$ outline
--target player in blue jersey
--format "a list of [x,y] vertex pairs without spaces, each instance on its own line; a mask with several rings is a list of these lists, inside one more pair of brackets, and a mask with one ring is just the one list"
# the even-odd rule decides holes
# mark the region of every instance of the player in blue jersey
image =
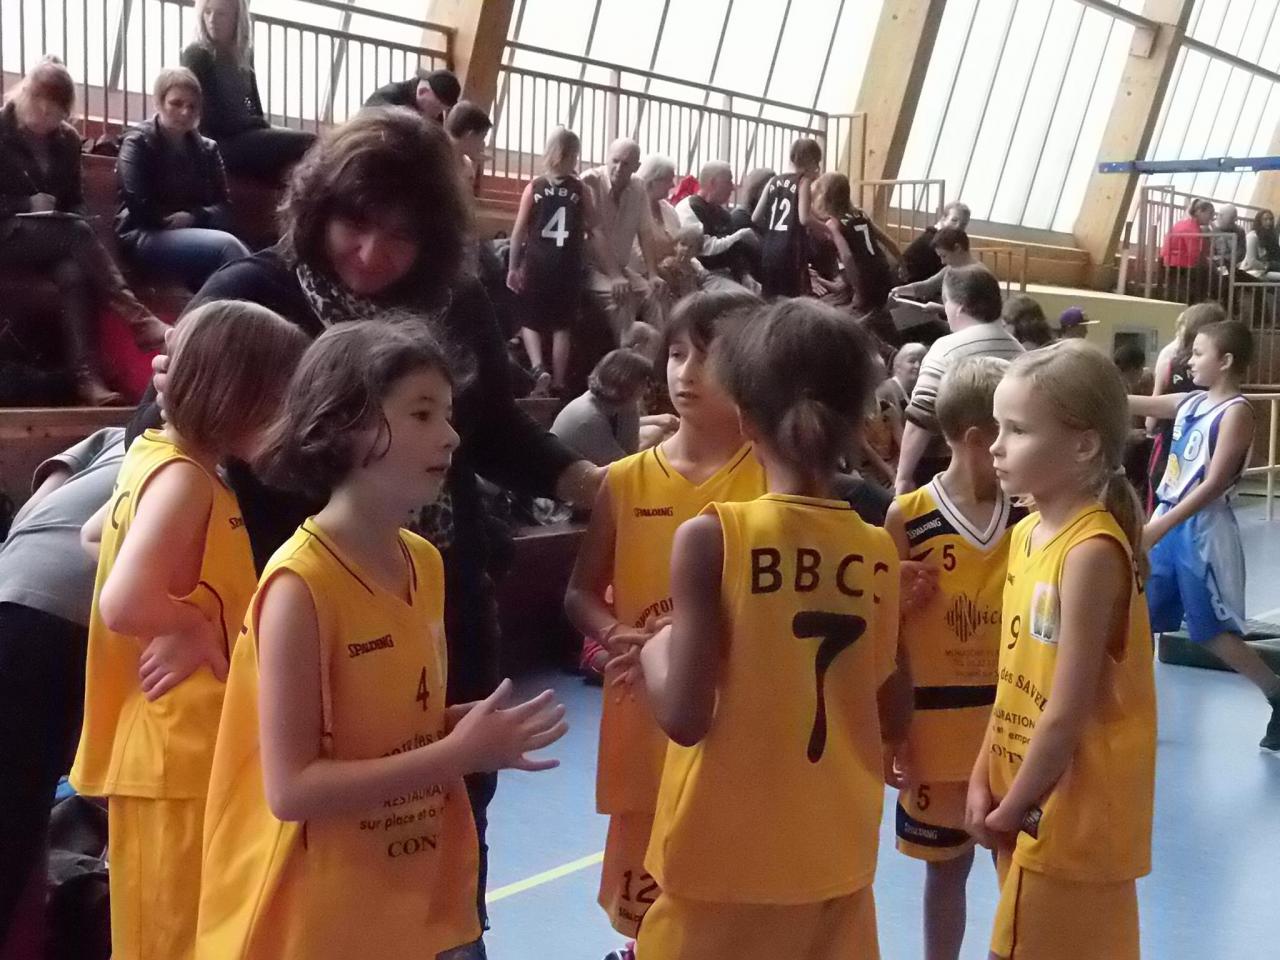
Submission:
[[1164,476],[1156,492],[1157,506],[1143,538],[1151,554],[1151,576],[1146,588],[1153,629],[1162,632],[1178,629],[1185,617],[1191,641],[1205,646],[1228,665],[1259,687],[1273,708],[1261,748],[1280,751],[1280,679],[1244,641],[1245,565],[1240,533],[1229,502],[1249,457],[1254,431],[1254,414],[1249,401],[1242,395],[1241,384],[1254,350],[1249,328],[1233,320],[1204,326],[1193,342],[1189,366],[1196,389],[1192,393],[1129,397],[1132,413],[1174,420],[1171,448]]

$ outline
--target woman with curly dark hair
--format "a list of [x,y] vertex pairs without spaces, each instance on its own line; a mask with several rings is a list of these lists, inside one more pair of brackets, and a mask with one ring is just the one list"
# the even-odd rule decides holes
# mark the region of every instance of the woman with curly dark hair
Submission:
[[[510,389],[505,345],[485,292],[468,267],[470,208],[451,143],[443,129],[406,108],[373,108],[329,133],[295,170],[281,210],[282,240],[278,245],[220,268],[193,300],[192,307],[211,300],[242,299],[270,308],[315,337],[335,323],[413,313],[425,319],[448,354],[467,366],[471,379],[455,396],[453,423],[461,438],[443,495],[411,525],[443,552],[445,565],[450,704],[484,699],[498,684],[498,639],[487,524],[476,481],[477,474],[514,491],[588,506],[593,502],[602,472],[564,447],[517,408]],[[244,466],[230,471],[259,569],[319,505],[300,493],[271,489]],[[486,808],[497,780],[491,774],[468,778],[483,853]],[[484,895],[482,856],[480,898]]]

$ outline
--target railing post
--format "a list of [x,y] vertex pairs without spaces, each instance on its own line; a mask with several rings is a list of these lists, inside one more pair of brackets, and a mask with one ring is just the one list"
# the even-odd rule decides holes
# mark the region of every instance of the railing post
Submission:
[[609,84],[611,88],[606,97],[606,128],[609,134],[609,143],[615,142],[620,136],[620,107],[621,73],[617,68],[609,71]]
[[1277,458],[1278,422],[1278,408],[1277,403],[1280,397],[1272,396],[1269,403],[1270,413],[1267,481],[1266,485],[1267,517],[1268,522],[1272,521],[1274,516],[1273,504]]
[[[733,122],[731,117],[733,105],[733,99],[731,94],[725,93],[720,95],[720,107],[724,112],[719,117],[718,155],[717,159],[721,159],[732,164],[732,146]],[[748,171],[744,169],[735,174],[739,177],[743,176]]]

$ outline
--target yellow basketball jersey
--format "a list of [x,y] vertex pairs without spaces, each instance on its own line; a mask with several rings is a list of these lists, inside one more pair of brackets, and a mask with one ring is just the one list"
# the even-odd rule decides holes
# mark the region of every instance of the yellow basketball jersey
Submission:
[[[1023,867],[1077,881],[1113,882],[1135,879],[1149,872],[1154,783],[1156,720],[1152,636],[1142,587],[1135,572],[1122,648],[1107,661],[1097,704],[1065,773],[1038,809],[1033,809],[1018,837],[1014,858]],[[1061,579],[1065,559],[1075,546],[1094,537],[1110,537],[1132,555],[1125,536],[1110,513],[1094,503],[1077,514],[1050,541],[1033,548],[1031,537],[1041,519],[1037,513],[1018,524],[1013,533],[1006,584],[997,694],[992,716],[990,784],[997,799],[1007,793],[1035,736],[1036,726],[1052,694],[1058,653]]]
[[915,692],[915,707],[909,738],[915,774],[922,782],[967,782],[980,750],[995,696],[1002,602],[1010,535],[1016,512],[1009,498],[1001,492],[987,529],[977,530],[951,501],[939,477],[925,486],[896,499],[906,530],[910,558],[938,571],[938,591],[926,602],[910,611],[901,624],[901,641],[909,656]]
[[[155,702],[148,702],[140,689],[139,658],[150,639],[114,634],[101,620],[97,600],[125,540],[148,482],[162,467],[180,461],[198,465],[158,431],[148,431],[130,446],[114,488],[108,521],[104,525],[90,622],[84,712],[81,737],[70,780],[79,792],[93,796],[119,795],[158,799],[196,799],[205,795],[225,687],[205,666]],[[212,498],[198,585],[192,593],[179,599],[193,604],[222,629],[225,648],[229,656],[256,582],[250,545],[235,495],[216,477],[208,476]]]
[[[206,809],[204,871],[197,956],[209,960],[324,960],[364,956],[387,960],[430,957],[480,936],[476,908],[477,837],[463,781],[430,785],[350,814],[302,823],[282,822],[272,815],[265,799],[259,745],[257,619],[262,587],[252,603],[231,670]],[[339,550],[311,519],[274,555],[262,578],[263,587],[282,569],[303,579],[315,602],[320,634],[323,756],[337,760],[373,759],[421,747],[445,737],[446,648],[443,630],[443,573],[440,555],[428,542],[404,530],[400,542],[411,571],[411,602],[380,588]]]
[[[637,627],[671,613],[670,567],[673,538],[680,524],[697,515],[712,502],[752,500],[766,491],[764,472],[748,445],[741,448],[721,469],[701,484],[692,484],[671,466],[659,446],[611,464],[607,475],[616,531],[612,581],[615,615],[621,623]],[[636,812],[653,813],[668,740],[657,724],[644,697],[643,684],[636,684],[623,699],[606,693],[603,704],[597,773],[597,809],[604,814]]]
[[889,534],[864,523],[846,502],[768,494],[751,503],[713,504],[724,530],[724,560],[721,590],[726,642],[714,720],[705,740],[690,749],[672,745],[668,752],[646,865],[663,890],[685,898],[719,902],[799,904],[839,897],[871,884],[875,871],[884,786],[877,692],[895,666],[898,623],[899,562]]

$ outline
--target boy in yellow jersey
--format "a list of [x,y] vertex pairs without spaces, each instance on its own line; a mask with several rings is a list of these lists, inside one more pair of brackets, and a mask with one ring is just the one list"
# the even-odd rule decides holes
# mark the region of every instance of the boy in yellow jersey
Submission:
[[[667,378],[671,398],[681,422],[676,434],[658,446],[610,465],[566,593],[566,610],[573,624],[588,637],[596,637],[616,654],[630,654],[607,671],[598,757],[597,810],[611,817],[598,899],[617,931],[634,939],[659,890],[644,865],[668,740],[655,721],[641,683],[634,682],[635,651],[671,613],[670,547],[677,528],[714,501],[752,500],[764,492],[764,474],[741,433],[736,410],[707,367],[708,353],[719,336],[743,322],[760,301],[746,293],[695,294],[679,302],[667,332]],[[605,600],[608,587],[612,587],[612,602]],[[616,954],[626,958],[629,946]]]
[[1151,632],[1142,585],[1147,563],[1141,547],[1144,513],[1122,467],[1130,420],[1124,385],[1108,356],[1078,339],[1029,353],[1014,361],[996,393],[994,408],[1000,431],[991,451],[1005,493],[1033,499],[1037,512],[1018,524],[1012,536],[1004,597],[998,682],[990,724],[970,781],[966,820],[970,832],[997,852],[1002,892],[991,941],[991,956],[1000,960],[1137,960],[1140,952],[1136,879],[1149,872],[1155,759],[1156,715]]
[[983,740],[995,696],[1001,609],[1010,531],[1024,513],[999,487],[989,449],[996,433],[991,401],[1009,363],[996,358],[976,357],[962,361],[943,378],[937,397],[937,419],[952,456],[947,470],[916,491],[898,497],[888,513],[886,528],[896,543],[901,559],[921,562],[936,572],[938,590],[924,603],[903,614],[900,663],[914,685],[914,709],[903,766],[911,781],[900,793],[896,817],[897,846],[904,854],[927,863],[924,903],[925,960],[957,960],[965,932],[967,879],[973,862],[974,839],[966,832],[964,819],[968,780]]
[[512,684],[507,680],[485,701],[446,707],[447,646],[443,630],[443,563],[437,549],[400,526],[413,509],[438,497],[459,440],[450,423],[453,381],[441,352],[424,327],[378,320],[337,324],[312,344],[292,384],[263,459],[269,479],[329,499],[272,557],[251,604],[232,663],[210,780],[197,949],[199,960],[428,960],[465,947],[468,956],[483,955],[476,909],[477,835],[462,776],[473,771],[550,769],[556,762],[525,756],[564,734],[563,711],[550,692],[506,710]]
[[882,738],[896,742],[905,731],[910,702],[885,696],[898,645],[899,560],[888,533],[868,525],[833,491],[836,466],[849,446],[874,384],[868,339],[848,317],[816,302],[796,299],[773,304],[715,346],[715,368],[738,405],[746,434],[765,470],[769,492],[750,503],[716,503],[679,528],[671,557],[674,620],[641,648],[645,686],[658,722],[671,737],[646,864],[663,889],[639,933],[637,960],[879,958],[872,890],[883,801]]
[[111,499],[85,527],[85,542],[101,541],[90,625],[83,724],[70,782],[82,795],[108,797],[112,954],[122,960],[189,960],[194,950],[200,880],[201,833],[209,775],[231,651],[256,582],[252,553],[237,499],[218,474],[223,459],[251,452],[280,401],[282,383],[305,348],[306,336],[279,316],[252,304],[213,302],[185,317],[177,335],[166,396],[168,423],[135,439],[125,457]]

